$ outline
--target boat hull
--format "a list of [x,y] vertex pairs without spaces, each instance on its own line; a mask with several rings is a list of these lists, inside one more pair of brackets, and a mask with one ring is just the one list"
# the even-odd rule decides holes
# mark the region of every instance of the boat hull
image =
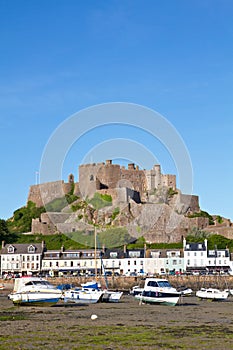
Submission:
[[102,291],[91,291],[91,292],[79,290],[71,290],[64,293],[64,302],[70,302],[80,304],[86,304],[97,303],[100,299],[103,293]]
[[37,306],[35,305],[42,306],[51,306],[56,304],[60,299],[61,295],[59,294],[52,294],[52,293],[49,295],[41,293],[15,293],[9,296],[9,297],[12,301],[14,305],[31,306]]
[[196,296],[200,299],[214,300],[217,301],[225,300],[228,298],[229,294],[230,293],[226,291],[222,291],[215,289],[203,289],[196,292]]
[[123,292],[105,291],[102,296],[101,299],[102,302],[108,302],[112,303],[111,302],[115,303],[119,302],[123,294]]
[[153,292],[145,292],[134,297],[137,299],[141,302],[150,304],[154,304],[167,305],[174,306],[179,302],[180,298],[180,294],[169,293],[157,292],[159,293]]

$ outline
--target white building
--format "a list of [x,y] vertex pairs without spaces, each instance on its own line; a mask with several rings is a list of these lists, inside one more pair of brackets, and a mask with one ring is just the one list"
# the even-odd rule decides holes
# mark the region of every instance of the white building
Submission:
[[5,244],[3,240],[2,244],[1,255],[1,275],[8,274],[22,274],[26,275],[32,273],[39,273],[41,270],[41,266],[42,258],[45,247],[43,242],[40,244]]

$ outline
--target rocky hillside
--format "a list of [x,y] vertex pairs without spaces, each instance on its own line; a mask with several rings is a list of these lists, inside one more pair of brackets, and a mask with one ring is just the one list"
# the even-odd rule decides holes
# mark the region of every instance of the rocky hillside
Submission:
[[47,205],[47,212],[42,213],[40,217],[32,220],[32,233],[37,233],[48,234],[61,232],[66,233],[81,231],[86,232],[93,231],[95,226],[103,231],[109,228],[126,228],[131,237],[136,238],[143,236],[148,242],[167,243],[178,242],[194,228],[209,231],[215,231],[216,227],[222,227],[223,234],[229,238],[233,238],[233,229],[229,220],[222,220],[221,224],[218,223],[219,217],[215,217],[215,220],[208,214],[200,210],[197,196],[185,196],[178,191],[174,191],[168,188],[163,188],[158,191],[152,193],[148,193],[147,200],[142,203],[137,203],[132,199],[125,201],[116,200],[117,196],[113,197],[104,190],[96,192],[93,198],[84,200],[78,196],[74,197],[74,201],[68,205],[64,205],[64,198],[57,198]]

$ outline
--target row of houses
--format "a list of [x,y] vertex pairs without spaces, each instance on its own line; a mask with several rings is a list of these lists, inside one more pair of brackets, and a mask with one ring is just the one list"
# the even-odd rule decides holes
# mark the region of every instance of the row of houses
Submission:
[[183,241],[183,249],[147,249],[146,246],[142,249],[127,249],[126,245],[123,249],[94,249],[66,250],[63,246],[58,250],[51,250],[47,249],[45,243],[35,244],[6,244],[2,241],[2,247],[0,255],[1,276],[12,274],[18,274],[22,275],[33,274],[48,274],[53,275],[71,274],[75,275],[80,274],[102,274],[106,272],[123,275],[150,275],[168,273],[190,273],[193,271],[226,272],[233,271],[233,264],[230,253],[228,249],[220,249],[208,250],[208,243],[206,239],[203,243],[187,243],[185,239]]

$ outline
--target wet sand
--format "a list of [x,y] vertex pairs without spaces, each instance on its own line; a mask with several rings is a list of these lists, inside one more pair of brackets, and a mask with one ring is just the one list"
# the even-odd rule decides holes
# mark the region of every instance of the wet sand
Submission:
[[[233,349],[233,297],[223,302],[217,302],[201,301],[194,296],[183,297],[178,306],[141,305],[133,296],[125,294],[119,303],[100,303],[89,305],[65,304],[61,301],[53,307],[22,307],[14,306],[7,298],[8,291],[4,290],[0,292],[0,349],[103,349],[107,350],[114,349],[209,349],[219,350]],[[91,320],[92,314],[97,315],[97,319]]]

